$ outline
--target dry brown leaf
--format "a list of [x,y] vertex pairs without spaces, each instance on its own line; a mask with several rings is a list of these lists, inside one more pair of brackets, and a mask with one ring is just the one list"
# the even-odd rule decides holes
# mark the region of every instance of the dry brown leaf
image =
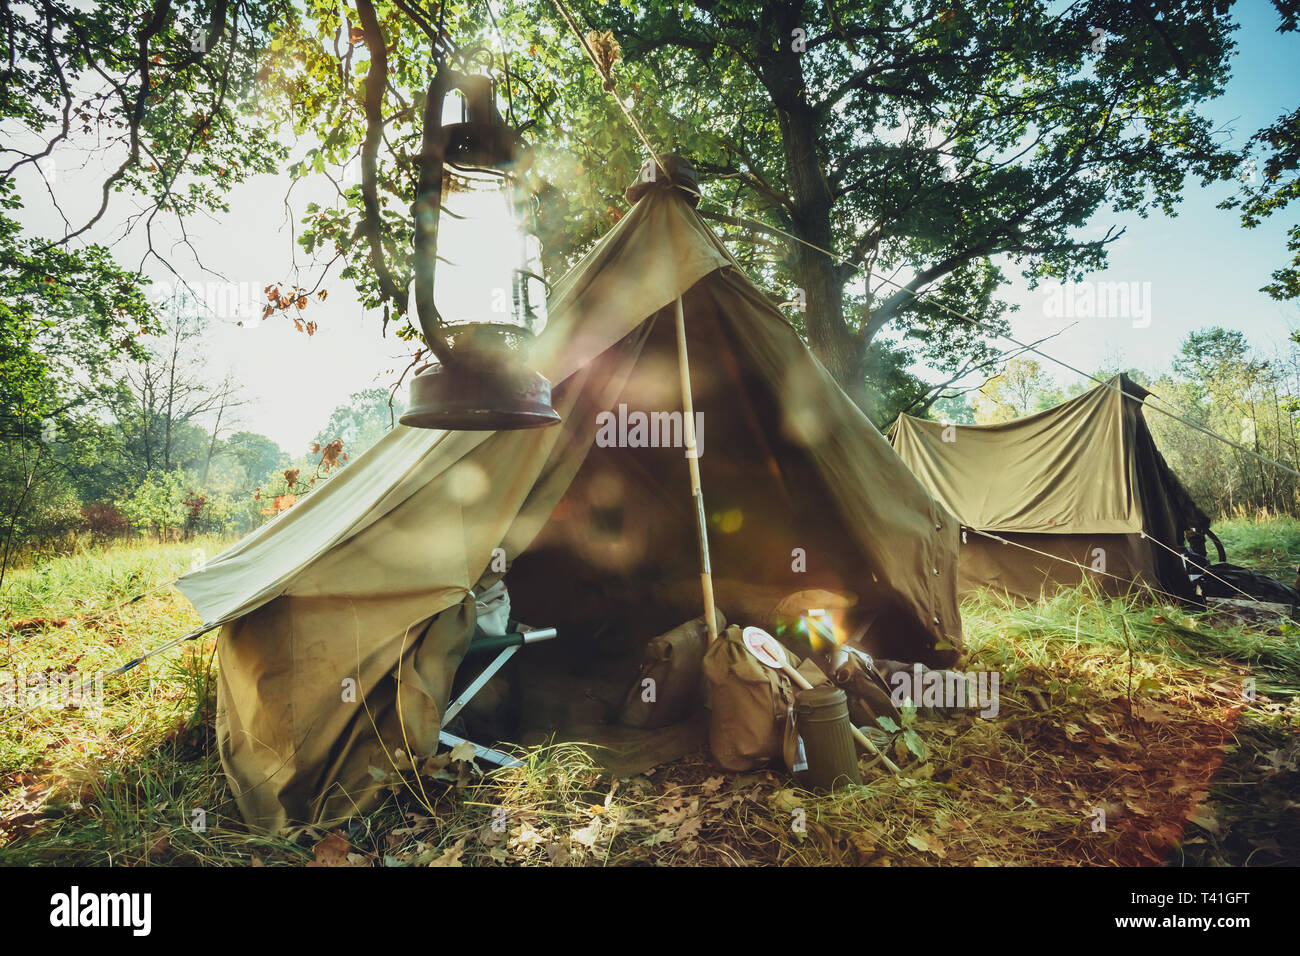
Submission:
[[465,851],[466,839],[462,837],[454,846],[450,847],[428,864],[431,867],[459,867],[463,866],[461,859]]
[[913,833],[908,835],[907,842],[917,849],[933,854],[941,859],[946,858],[947,852],[941,840],[934,833],[925,833],[919,834]]
[[349,866],[348,856],[352,851],[352,846],[340,830],[330,831],[314,848],[315,862],[308,866],[329,867]]
[[687,818],[677,829],[674,839],[678,842],[683,842],[691,839],[698,835],[703,820],[697,815]]
[[474,745],[468,741],[463,741],[453,746],[450,752],[450,760],[454,762],[471,762],[474,760],[476,753]]
[[537,830],[526,821],[521,824],[517,831],[510,839],[509,844],[512,849],[522,850],[525,854],[534,848],[542,845],[548,841],[549,834]]
[[559,866],[568,866],[572,861],[572,857],[567,847],[558,842],[554,842],[547,845],[546,850],[548,858],[552,865]]
[[584,827],[573,830],[570,835],[572,840],[590,849],[594,848],[596,842],[601,834],[603,827],[602,821],[596,816]]

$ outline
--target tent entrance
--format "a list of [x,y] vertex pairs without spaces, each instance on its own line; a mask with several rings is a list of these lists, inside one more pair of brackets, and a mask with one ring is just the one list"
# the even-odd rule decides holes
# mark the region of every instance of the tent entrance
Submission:
[[[702,742],[703,721],[659,731],[633,730],[612,722],[625,694],[636,679],[645,642],[703,613],[698,573],[699,561],[684,443],[673,314],[670,306],[592,364],[625,362],[625,349],[640,347],[628,379],[610,408],[574,410],[593,419],[576,425],[597,438],[542,529],[505,575],[514,619],[536,626],[557,627],[559,638],[519,652],[465,713],[467,735],[478,742],[541,743],[550,737],[606,744],[638,763],[655,755],[670,760]],[[772,625],[772,611],[785,596],[810,588],[854,595],[870,616],[873,599],[888,602],[883,588],[876,587],[866,559],[837,516],[805,450],[782,432],[782,401],[750,368],[716,297],[697,288],[686,295],[687,332],[717,604],[730,623]],[[556,390],[561,397],[574,383],[570,379]]]
[[[792,396],[778,393],[760,373],[733,315],[745,308],[714,286],[698,285],[684,296],[695,407],[702,426],[700,463],[718,607],[734,622],[767,625],[774,607],[787,595],[815,588],[854,596],[859,625],[878,619],[883,623],[867,636],[872,652],[912,660],[918,642],[907,613],[897,612],[898,600],[836,507],[835,495],[788,423]],[[538,534],[512,563],[506,578],[516,618],[538,626],[557,626],[563,644],[577,635],[620,631],[639,647],[646,640],[702,614],[698,555],[684,447],[638,446],[629,427],[623,444],[610,447],[596,440]],[[623,416],[681,413],[675,334],[671,307],[651,317],[637,333],[639,352],[624,386],[606,408],[588,409],[587,435],[598,436],[598,415]],[[631,336],[593,361],[594,366],[618,361]],[[572,380],[556,389],[562,396]]]

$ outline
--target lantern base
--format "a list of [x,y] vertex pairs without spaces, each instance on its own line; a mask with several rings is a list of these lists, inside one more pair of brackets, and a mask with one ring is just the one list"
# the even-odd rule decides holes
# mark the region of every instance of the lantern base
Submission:
[[409,382],[410,408],[399,420],[402,425],[431,429],[483,431],[511,430],[549,426],[560,422],[560,416],[551,406],[551,387],[549,381],[538,372],[506,357],[497,356],[489,360],[481,356],[465,356],[449,366],[436,365],[417,375]]

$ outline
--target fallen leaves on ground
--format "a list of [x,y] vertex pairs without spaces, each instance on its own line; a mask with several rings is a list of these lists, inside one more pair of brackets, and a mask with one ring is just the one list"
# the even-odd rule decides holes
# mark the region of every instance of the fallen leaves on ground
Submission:
[[335,830],[326,834],[313,848],[314,861],[306,865],[310,867],[341,867],[370,865],[371,860],[367,855],[356,852],[346,836],[341,831]]

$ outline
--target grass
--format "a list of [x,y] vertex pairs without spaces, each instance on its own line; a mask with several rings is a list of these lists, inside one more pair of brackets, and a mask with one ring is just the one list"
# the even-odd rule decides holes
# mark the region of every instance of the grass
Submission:
[[[1241,516],[1217,522],[1213,529],[1224,544],[1230,562],[1255,568],[1288,584],[1293,583],[1300,565],[1300,521],[1287,515],[1263,515],[1252,517]],[[1213,556],[1212,544],[1209,550]]]
[[[717,773],[703,754],[628,780],[611,780],[576,746],[561,744],[527,750],[523,767],[485,775],[469,764],[439,764],[418,784],[413,770],[390,775],[391,797],[378,810],[331,834],[308,829],[273,838],[253,836],[240,823],[215,752],[213,643],[192,644],[105,683],[102,708],[0,710],[0,864],[330,865],[923,864],[1011,865],[1300,864],[1300,654],[1294,624],[1239,609],[1193,613],[1170,605],[1107,597],[1084,588],[1020,607],[983,594],[963,606],[970,669],[1000,674],[1000,710],[991,720],[967,711],[916,715],[924,757],[880,732],[905,772],[897,778],[864,763],[864,784],[821,796],[799,790],[785,773]],[[43,562],[16,571],[6,584],[1,671],[82,675],[114,666],[198,623],[187,603],[166,585],[194,561],[194,548],[213,554],[220,541],[161,546],[127,545]],[[1232,561],[1268,563],[1300,552],[1300,524],[1270,518],[1254,528],[1239,520],[1223,526]]]
[[[0,861],[11,863],[130,864],[162,859],[208,863],[231,862],[249,840],[234,827],[237,817],[214,748],[213,642],[189,644],[104,683],[102,705],[63,709],[6,707],[0,710]],[[169,584],[197,560],[214,554],[226,543],[214,538],[178,544],[133,543],[92,550],[13,572],[6,581],[0,672],[21,673],[28,682],[62,680],[80,686],[97,672],[108,670],[200,623],[197,614]],[[217,826],[198,833],[191,827],[193,809],[203,809]],[[33,826],[41,832],[39,840],[24,839]]]

